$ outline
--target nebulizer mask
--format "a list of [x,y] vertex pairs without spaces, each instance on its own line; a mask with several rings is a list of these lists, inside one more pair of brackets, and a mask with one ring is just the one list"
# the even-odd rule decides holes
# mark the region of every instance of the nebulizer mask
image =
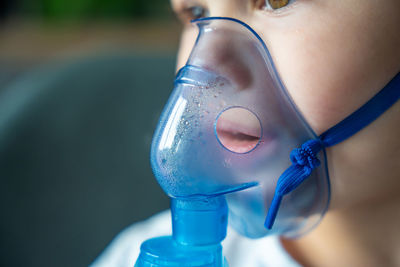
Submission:
[[[163,112],[152,143],[151,154],[152,167],[158,182],[171,199],[173,237],[161,237],[148,240],[142,244],[141,253],[135,266],[226,266],[220,243],[225,237],[228,220],[230,225],[241,234],[253,238],[274,234],[290,237],[299,236],[318,224],[329,205],[330,189],[324,148],[335,144],[345,139],[362,128],[381,113],[375,111],[369,119],[358,123],[350,116],[339,124],[317,137],[297,109],[281,82],[266,46],[259,36],[246,24],[235,19],[217,17],[194,20],[199,32],[195,45],[185,66],[177,73],[174,90]],[[391,97],[383,96],[386,100],[399,95],[397,89],[389,91]],[[350,131],[336,131],[335,127],[347,129],[351,123]]]

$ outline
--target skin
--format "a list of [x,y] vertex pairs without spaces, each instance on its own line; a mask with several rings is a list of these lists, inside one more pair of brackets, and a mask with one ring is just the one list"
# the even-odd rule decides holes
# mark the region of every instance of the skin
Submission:
[[[298,0],[279,10],[263,10],[263,1],[239,0],[172,0],[172,6],[184,22],[184,26],[178,58],[178,68],[184,65],[193,45],[197,32],[187,21],[187,12],[183,11],[185,7],[199,6],[208,11],[210,16],[224,16],[233,17],[246,22],[258,32],[269,48],[282,80],[297,106],[316,133],[319,134],[337,123],[357,109],[383,88],[400,70],[400,0],[381,1],[375,0]],[[400,102],[397,103],[370,125],[352,137],[337,145],[327,149],[329,172],[332,189],[332,196],[330,209],[320,225],[306,236],[296,240],[282,240],[284,247],[298,262],[305,266],[400,266],[400,193]]]

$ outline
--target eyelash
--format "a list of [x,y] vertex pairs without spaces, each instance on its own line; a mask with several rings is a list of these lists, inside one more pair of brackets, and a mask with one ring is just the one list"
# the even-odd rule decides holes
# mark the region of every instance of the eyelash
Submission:
[[289,0],[287,4],[285,6],[278,8],[275,9],[273,8],[272,7],[268,0],[262,0],[264,1],[259,1],[262,3],[258,3],[257,7],[260,9],[271,12],[280,12],[288,8],[292,5],[295,0]]

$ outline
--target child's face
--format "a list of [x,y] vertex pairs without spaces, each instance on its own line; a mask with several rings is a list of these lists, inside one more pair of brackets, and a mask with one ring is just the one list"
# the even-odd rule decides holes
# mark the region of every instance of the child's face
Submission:
[[[184,65],[194,43],[198,30],[189,24],[190,19],[206,16],[219,16],[234,17],[247,23],[260,35],[268,47],[284,84],[302,113],[317,134],[321,133],[340,121],[367,101],[381,89],[400,69],[400,1],[396,0],[381,1],[373,0],[253,0],[172,0],[173,9],[185,23],[178,58],[178,68]],[[354,137],[328,151],[330,174],[332,180],[333,206],[342,203],[359,202],[372,196],[387,195],[389,191],[400,187],[395,177],[400,173],[398,164],[387,164],[389,151],[400,150],[399,134],[399,104],[396,105],[377,121]],[[382,178],[382,170],[393,173]],[[272,5],[281,5],[283,8],[273,9]],[[383,141],[376,136],[384,136]],[[394,162],[399,161],[398,155]]]

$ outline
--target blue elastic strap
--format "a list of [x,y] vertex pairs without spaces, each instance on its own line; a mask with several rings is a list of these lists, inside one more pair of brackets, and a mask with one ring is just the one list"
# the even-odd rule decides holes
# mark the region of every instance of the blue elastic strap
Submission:
[[275,189],[275,193],[264,224],[267,229],[271,229],[274,223],[283,196],[295,190],[305,179],[309,177],[314,169],[321,164],[317,156],[319,152],[325,147],[332,146],[350,137],[371,123],[393,105],[400,97],[400,73],[398,73],[382,90],[360,108],[340,122],[320,135],[318,139],[305,142],[300,148],[296,148],[291,152],[290,157],[292,164],[279,178]]

